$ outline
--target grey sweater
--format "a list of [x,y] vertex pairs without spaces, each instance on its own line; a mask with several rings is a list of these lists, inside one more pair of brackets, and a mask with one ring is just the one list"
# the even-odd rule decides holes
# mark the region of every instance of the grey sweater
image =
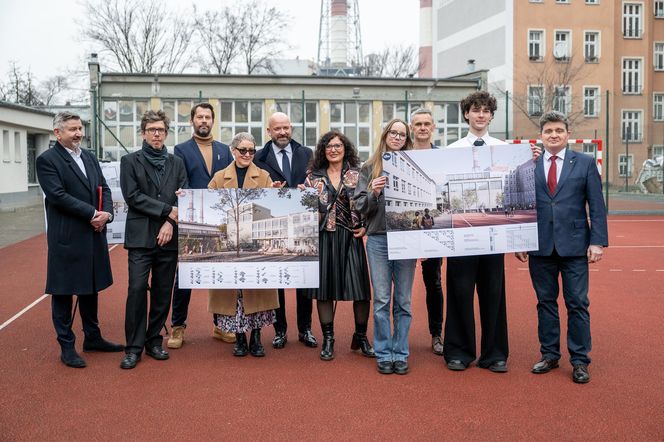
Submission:
[[364,165],[361,170],[358,185],[354,197],[355,208],[363,215],[366,220],[367,235],[386,234],[385,205],[385,200],[383,190],[377,199],[371,190],[368,188],[371,180],[371,168]]

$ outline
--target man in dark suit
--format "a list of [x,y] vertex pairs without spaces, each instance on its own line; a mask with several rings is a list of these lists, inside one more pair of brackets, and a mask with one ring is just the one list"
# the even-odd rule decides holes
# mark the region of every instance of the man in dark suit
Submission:
[[[209,183],[216,172],[227,167],[233,160],[230,150],[228,146],[213,139],[212,131],[215,117],[213,106],[208,103],[198,103],[192,107],[190,122],[193,129],[193,135],[191,139],[174,147],[174,154],[182,159],[186,170],[189,188],[196,189],[206,189]],[[171,335],[167,343],[168,348],[178,349],[183,345],[189,304],[191,296],[191,289],[178,289],[178,278],[176,273],[175,286],[172,303],[171,328]],[[224,333],[214,326],[213,331],[213,337],[229,342],[235,342],[235,335],[231,333]]]
[[557,367],[560,356],[560,328],[558,310],[559,274],[562,278],[563,294],[568,316],[567,344],[573,369],[572,378],[575,383],[587,383],[590,379],[588,368],[591,343],[588,290],[588,264],[600,261],[608,241],[606,210],[603,198],[601,180],[594,159],[590,156],[570,150],[567,144],[570,135],[567,118],[559,112],[548,112],[540,118],[541,137],[545,152],[536,160],[535,179],[539,249],[530,253],[520,252],[515,255],[525,263],[530,255],[529,267],[531,278],[538,300],[538,333],[542,358],[532,367],[532,372],[538,374],[546,373]]
[[[141,120],[141,131],[144,139],[142,149],[122,157],[120,181],[122,193],[129,209],[125,228],[125,247],[128,251],[128,292],[125,317],[126,353],[120,368],[133,369],[140,359],[144,346],[147,355],[159,360],[167,360],[169,356],[162,346],[162,338],[160,334],[168,315],[177,262],[177,227],[178,213],[176,192],[187,185],[185,166],[180,158],[168,153],[164,143],[170,122],[163,111],[148,110]],[[150,296],[149,321],[146,328],[147,304],[147,294],[149,290]],[[148,278],[151,273],[151,281],[148,287]]]
[[120,345],[111,343],[102,338],[97,318],[98,304],[98,292],[113,284],[106,235],[106,224],[112,220],[113,205],[110,190],[107,185],[98,162],[93,154],[80,148],[83,132],[81,120],[78,115],[66,111],[56,115],[54,122],[54,131],[57,141],[53,147],[39,156],[36,161],[36,169],[40,185],[45,195],[48,251],[46,293],[51,294],[52,318],[61,350],[61,360],[65,365],[76,368],[84,368],[86,363],[75,350],[75,335],[72,329],[72,313],[73,295],[77,294],[84,333],[83,351],[119,352],[124,348]]
[[[271,138],[260,151],[255,154],[254,161],[258,167],[269,172],[272,180],[280,183],[284,186],[294,188],[304,183],[307,173],[307,169],[312,156],[312,151],[307,147],[301,145],[292,139],[292,126],[288,116],[280,112],[276,112],[269,118],[267,131]],[[299,341],[310,347],[317,347],[317,342],[311,331],[312,301],[307,295],[307,289],[296,289],[297,307],[297,320],[299,335]],[[283,348],[287,341],[287,323],[286,319],[284,289],[278,289],[280,307],[276,310],[275,337],[272,344],[274,348]]]

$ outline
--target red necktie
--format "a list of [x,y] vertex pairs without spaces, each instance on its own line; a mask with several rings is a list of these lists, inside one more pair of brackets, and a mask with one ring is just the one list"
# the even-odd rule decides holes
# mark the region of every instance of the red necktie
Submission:
[[555,191],[557,183],[557,163],[556,165],[557,156],[553,155],[550,157],[551,163],[548,173],[547,182],[548,189],[551,195],[553,195]]

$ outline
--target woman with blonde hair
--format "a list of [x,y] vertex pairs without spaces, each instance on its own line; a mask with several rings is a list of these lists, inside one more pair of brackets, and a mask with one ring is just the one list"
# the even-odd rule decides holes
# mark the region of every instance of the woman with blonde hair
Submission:
[[[366,246],[372,284],[374,292],[374,349],[377,360],[377,369],[382,374],[394,373],[403,375],[409,372],[408,359],[409,354],[408,337],[412,317],[411,310],[411,296],[416,260],[389,260],[387,246],[384,190],[388,177],[383,174],[383,157],[386,153],[412,149],[412,142],[406,122],[400,119],[392,119],[385,127],[381,136],[379,145],[361,169],[358,187],[354,199],[356,208],[366,219],[367,238]],[[393,332],[391,331],[390,310],[393,314]]]

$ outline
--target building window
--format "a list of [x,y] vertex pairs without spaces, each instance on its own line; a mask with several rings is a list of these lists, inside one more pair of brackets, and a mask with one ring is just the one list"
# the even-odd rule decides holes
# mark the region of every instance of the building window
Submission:
[[[263,101],[239,101],[220,101],[220,106],[219,125],[220,135],[219,140],[226,144],[230,143],[234,135],[240,132],[247,132],[252,134],[258,145],[264,145],[263,136],[265,132],[263,118]],[[303,142],[301,138],[295,141]]]
[[530,3],[543,3],[543,0],[529,0]]
[[349,101],[347,102],[330,102],[330,128],[338,130],[345,134],[357,148],[361,160],[365,162],[368,158],[372,148],[371,129],[371,102],[363,102]]
[[393,186],[396,191],[398,191],[399,185],[399,178],[395,175],[393,175]]
[[654,5],[654,14],[655,18],[664,18],[664,0],[655,0]]
[[383,102],[383,123],[387,123],[396,117],[405,121],[410,121],[410,115],[417,109],[423,107],[423,103],[419,102]]
[[664,70],[664,42],[654,42],[654,52],[653,56],[654,70],[659,71]]
[[600,103],[599,98],[599,88],[595,87],[584,87],[584,117],[599,117],[599,107]]
[[15,130],[14,135],[14,162],[17,163],[21,163],[22,161],[21,137],[21,133]]
[[9,131],[7,130],[3,130],[2,133],[3,134],[2,139],[3,143],[2,147],[3,155],[3,162],[10,162],[11,160],[10,145],[10,140]]
[[585,0],[585,3],[588,5],[598,5],[600,2],[600,0]]
[[596,158],[597,145],[593,143],[583,143],[582,148],[582,152],[595,158]]
[[554,38],[554,42],[553,55],[557,61],[568,61],[571,55],[571,31],[555,31]]
[[553,106],[553,110],[560,112],[566,115],[571,112],[571,94],[569,86],[555,86],[554,89]]
[[[126,153],[122,146],[130,152],[137,150],[142,144],[142,135],[140,129],[140,123],[143,115],[148,109],[148,100],[103,100],[103,119],[105,126],[102,137],[103,155],[104,160],[116,161],[121,156]],[[166,141],[166,146],[173,148],[173,139],[170,132],[173,130],[175,124],[172,118],[173,112],[169,115],[164,104],[164,110],[171,121],[171,129],[169,129],[169,137]],[[189,117],[189,111],[187,111],[187,120]]]
[[544,30],[528,30],[528,56],[531,61],[540,61],[543,59],[544,49]]
[[622,111],[622,141],[639,142],[641,141],[641,127],[642,111]]
[[638,3],[623,3],[623,38],[641,38],[642,32],[642,16],[641,18],[642,10],[642,5]]
[[664,121],[664,93],[655,93],[653,96],[653,119],[656,121]]
[[664,146],[660,145],[658,146],[654,145],[652,149],[652,159],[656,159],[659,157],[664,155]]
[[555,3],[558,4],[569,4],[570,2],[570,0],[555,0]]
[[599,61],[600,37],[600,33],[596,31],[588,31],[584,33],[584,56],[585,62],[591,63]]
[[641,64],[641,59],[631,58],[623,58],[622,75],[622,91],[626,94],[640,94],[642,85]]
[[630,177],[632,176],[632,166],[633,160],[632,155],[626,156],[628,155],[621,154],[619,157],[619,175],[624,178],[625,176]]
[[433,138],[433,143],[438,146],[446,146],[456,141],[462,137],[462,133],[468,126],[465,122],[458,102],[453,102],[449,103],[434,103],[433,115],[436,127]]
[[544,86],[528,86],[528,114],[531,116],[541,116],[543,112],[544,90]]
[[35,134],[27,134],[27,160],[28,184],[37,184],[36,171],[36,159],[37,155],[36,138]]
[[[286,113],[290,118],[293,128],[292,138],[308,146],[316,146],[318,139],[318,109],[317,102],[313,101],[306,101],[304,108],[304,115],[301,101],[276,101],[275,111]],[[304,124],[304,137],[303,134],[303,122]]]

